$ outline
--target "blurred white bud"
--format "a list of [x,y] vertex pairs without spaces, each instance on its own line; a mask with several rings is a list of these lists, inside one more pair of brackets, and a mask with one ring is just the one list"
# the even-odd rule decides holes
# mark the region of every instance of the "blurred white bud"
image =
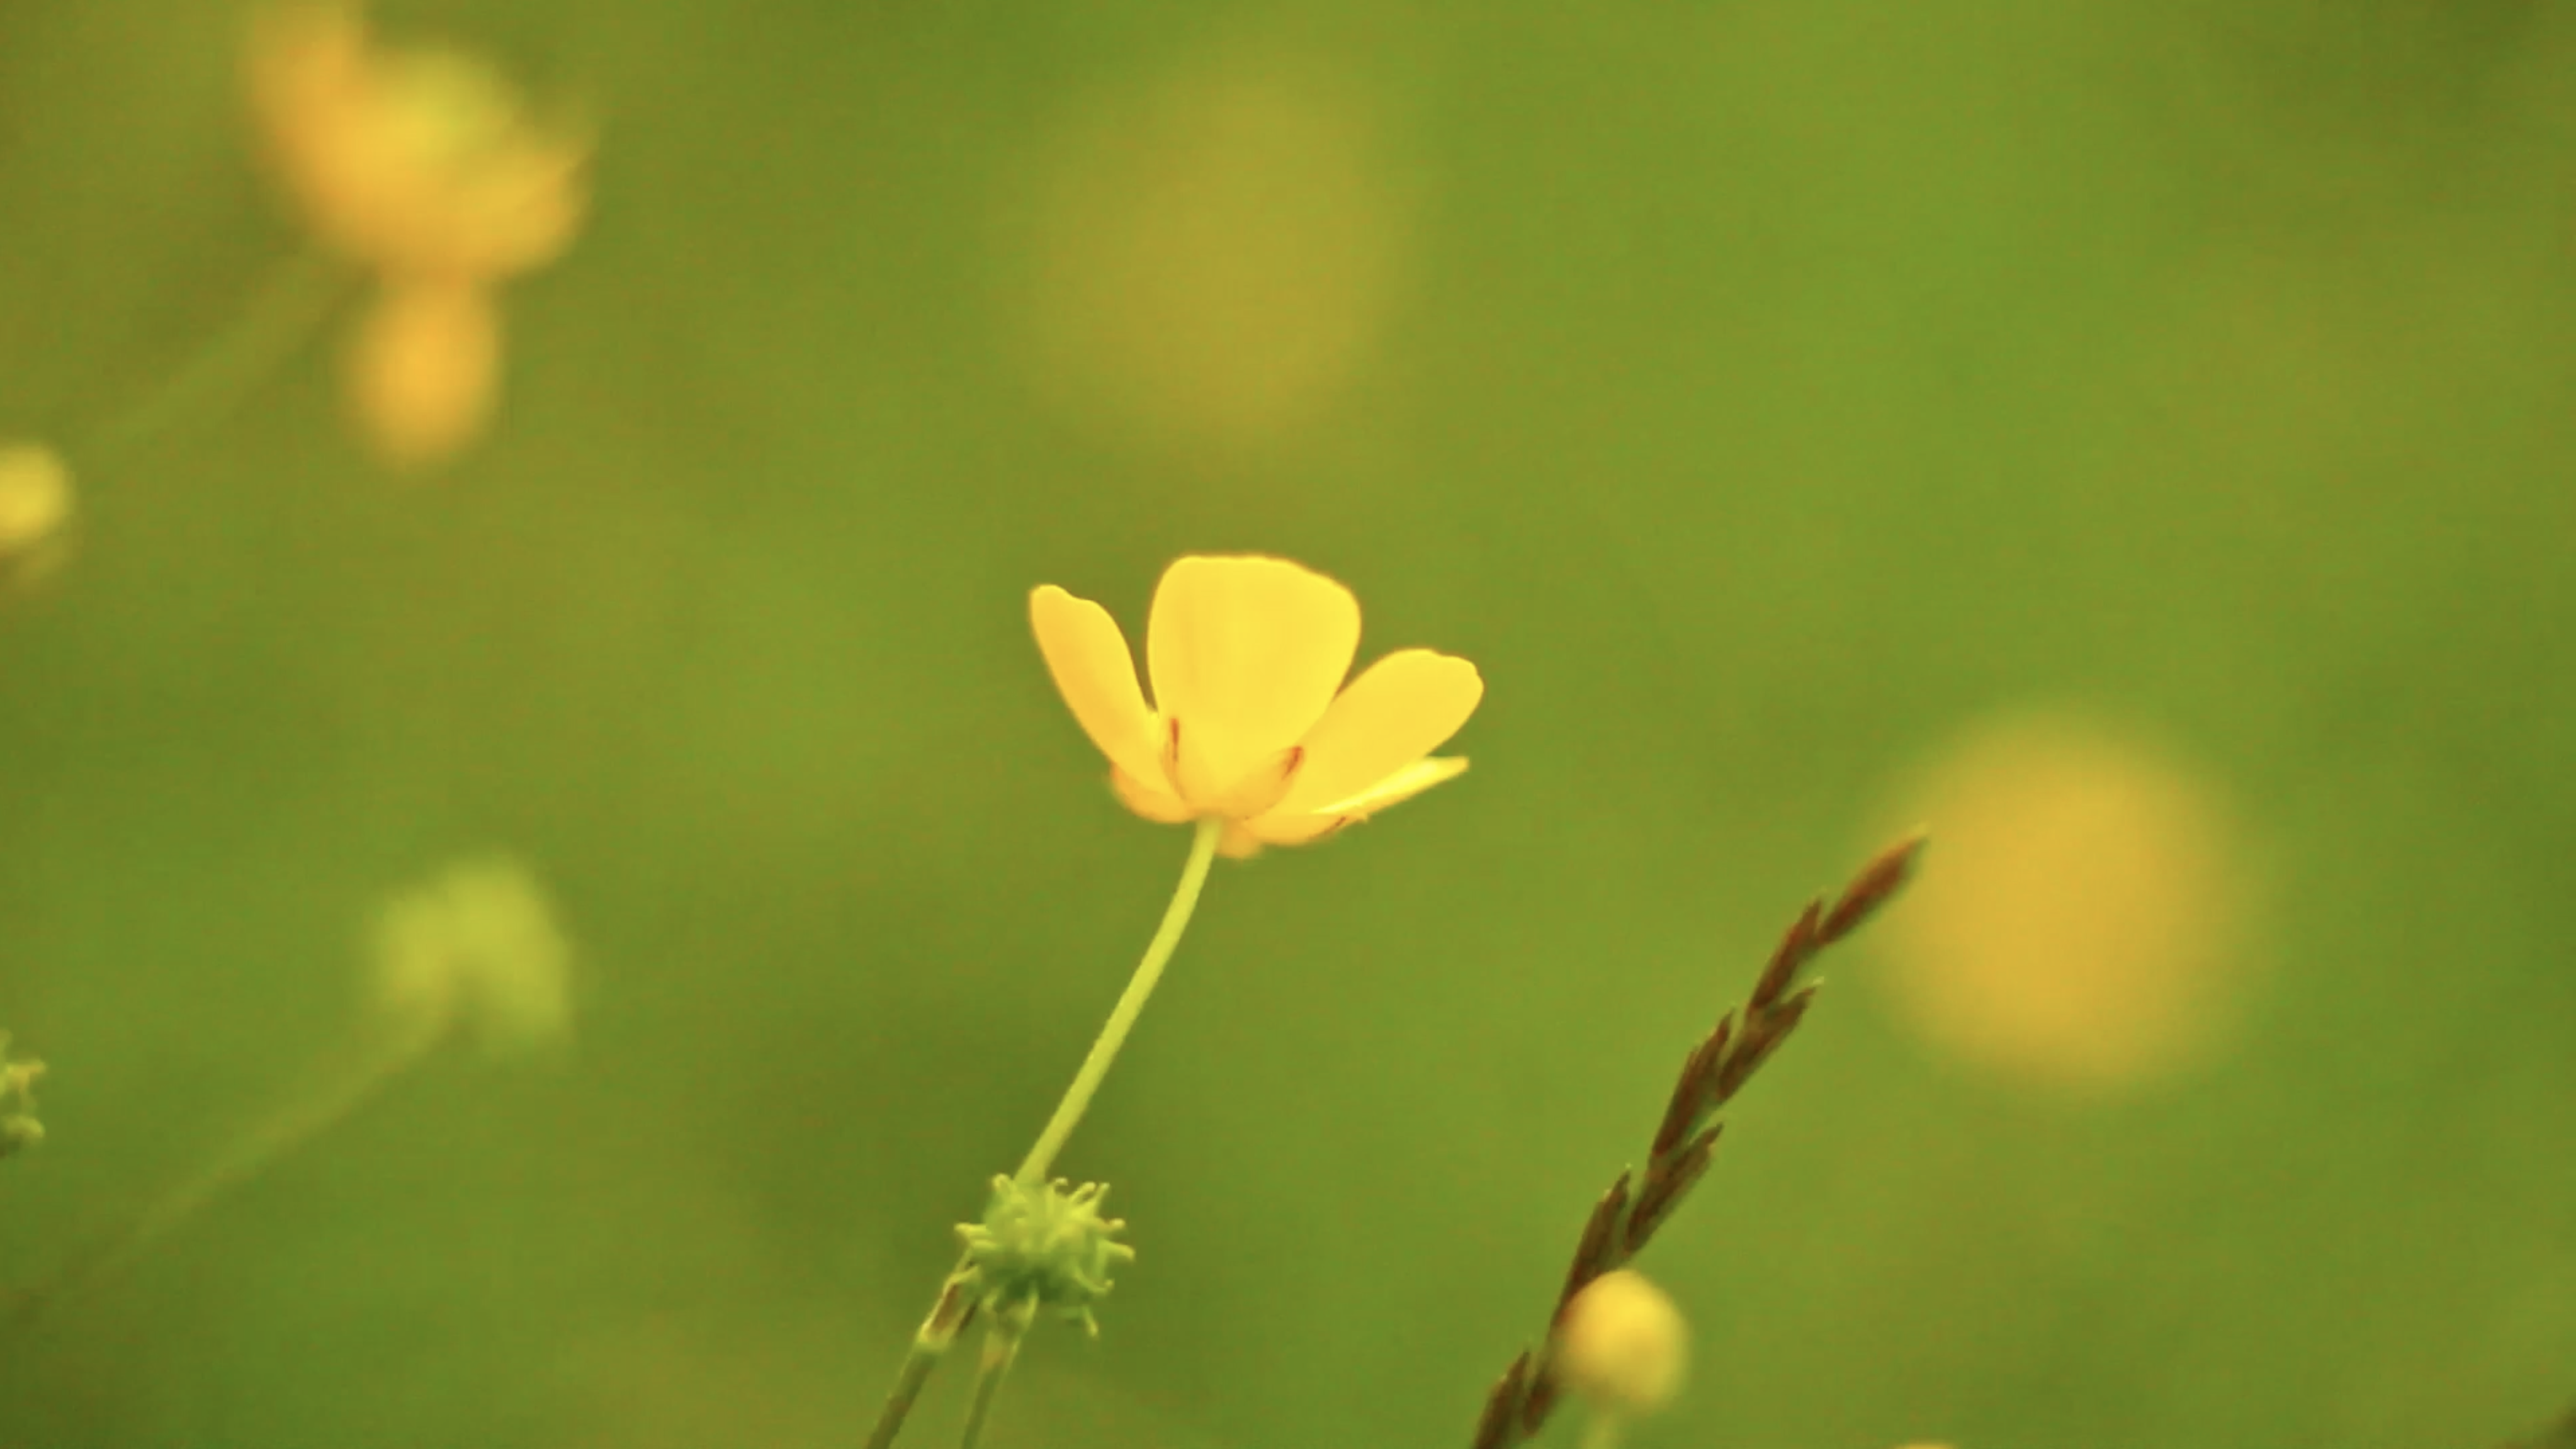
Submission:
[[494,1051],[516,1051],[544,1045],[568,1035],[572,1010],[571,947],[555,920],[548,896],[527,870],[514,859],[500,855],[461,862],[428,883],[396,896],[383,907],[375,924],[375,983],[379,1007],[399,1022],[433,1032],[468,1031]]
[[1558,1326],[1551,1370],[1562,1384],[1599,1411],[1621,1415],[1648,1414],[1666,1405],[1680,1389],[1688,1353],[1688,1326],[1669,1296],[1639,1273],[1623,1269],[1601,1275],[1574,1297]]

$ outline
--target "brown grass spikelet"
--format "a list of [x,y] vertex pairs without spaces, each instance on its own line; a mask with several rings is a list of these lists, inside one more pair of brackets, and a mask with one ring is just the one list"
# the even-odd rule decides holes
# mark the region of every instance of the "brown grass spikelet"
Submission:
[[1809,903],[1784,935],[1739,1011],[1727,1012],[1683,1060],[1642,1171],[1625,1169],[1596,1203],[1584,1225],[1550,1319],[1550,1339],[1537,1350],[1523,1350],[1490,1389],[1476,1431],[1472,1449],[1505,1449],[1535,1439],[1552,1414],[1559,1390],[1549,1363],[1569,1305],[1593,1282],[1624,1267],[1643,1250],[1706,1172],[1723,1126],[1713,1119],[1798,1026],[1814,999],[1816,986],[1801,979],[1819,953],[1855,932],[1903,888],[1927,840],[1919,832],[1873,856],[1829,904],[1822,897]]

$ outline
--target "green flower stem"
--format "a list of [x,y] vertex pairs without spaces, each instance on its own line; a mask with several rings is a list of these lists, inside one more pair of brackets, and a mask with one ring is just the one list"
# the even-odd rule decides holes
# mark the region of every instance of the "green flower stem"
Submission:
[[944,1355],[945,1344],[931,1349],[918,1334],[906,1356],[896,1382],[881,1412],[880,1417],[867,1442],[867,1449],[889,1449],[933,1370]]
[[1198,821],[1192,848],[1177,888],[1159,928],[1072,1083],[1014,1177],[1025,1186],[1041,1183],[1079,1122],[1158,983],[1193,914],[1212,863],[1225,821],[1213,816]]
[[[1200,821],[1179,884],[1154,937],[1055,1112],[1014,1177],[1025,1186],[1039,1183],[1079,1122],[1162,975],[1195,910],[1223,832],[1224,820],[1212,817]],[[931,1372],[976,1315],[974,1258],[963,1255],[910,1344],[896,1381],[865,1444],[865,1449],[891,1449]],[[998,1385],[998,1375],[988,1371],[979,1381],[978,1400],[984,1402]]]
[[963,1257],[944,1283],[941,1293],[909,1346],[896,1380],[865,1443],[865,1449],[891,1449],[926,1381],[960,1333],[975,1317],[976,1303],[971,1291],[974,1282],[972,1257]]
[[1009,1312],[995,1314],[988,1324],[986,1341],[966,1419],[961,1433],[960,1449],[977,1449],[992,1405],[1002,1381],[1015,1360],[1026,1326]]

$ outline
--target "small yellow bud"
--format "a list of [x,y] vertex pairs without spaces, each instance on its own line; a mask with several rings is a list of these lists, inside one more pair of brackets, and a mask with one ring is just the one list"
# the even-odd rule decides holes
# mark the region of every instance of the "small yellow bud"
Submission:
[[75,508],[71,473],[59,454],[37,443],[0,445],[0,571],[26,579],[40,574],[59,559]]
[[1638,1272],[1623,1269],[1601,1275],[1574,1297],[1558,1326],[1551,1369],[1560,1382],[1599,1411],[1624,1415],[1651,1413],[1667,1404],[1681,1387],[1688,1353],[1688,1326],[1668,1295]]
[[471,282],[444,281],[390,283],[361,324],[348,359],[350,400],[364,436],[383,462],[400,467],[426,466],[451,457],[485,431],[495,406],[502,345],[500,316],[488,292]]

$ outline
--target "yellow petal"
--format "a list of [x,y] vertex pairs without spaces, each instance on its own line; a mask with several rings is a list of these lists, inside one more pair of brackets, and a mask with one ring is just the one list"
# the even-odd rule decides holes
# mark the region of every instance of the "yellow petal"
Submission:
[[1112,787],[1122,803],[1134,813],[1148,820],[1165,824],[1187,823],[1197,817],[1195,811],[1162,785],[1139,780],[1123,769],[1113,768],[1111,776]]
[[356,4],[288,0],[262,11],[253,25],[246,60],[253,108],[275,171],[326,247],[379,271],[490,281],[540,265],[562,251],[578,230],[588,203],[585,176],[592,144],[586,130],[536,125],[509,84],[480,60],[440,46],[386,47],[375,43]]
[[1218,853],[1230,859],[1248,859],[1258,855],[1263,847],[1263,841],[1241,822],[1229,820],[1224,827],[1219,840]]
[[1289,790],[1297,772],[1304,752],[1293,746],[1275,754],[1238,778],[1235,784],[1213,803],[1213,812],[1231,819],[1250,819],[1276,808]]
[[581,137],[531,137],[484,161],[470,187],[459,187],[448,250],[451,265],[478,275],[493,277],[513,275],[544,266],[563,254],[580,231],[589,202],[586,178],[590,144]]
[[1158,708],[1181,728],[1175,783],[1185,799],[1209,807],[1260,764],[1298,742],[1325,712],[1356,651],[1360,624],[1357,600],[1339,583],[1294,563],[1273,558],[1192,556],[1173,563],[1158,586],[1148,625],[1148,664]]
[[1484,685],[1471,662],[1422,648],[1399,651],[1377,662],[1343,691],[1304,739],[1305,755],[1295,782],[1277,807],[1285,813],[1320,809],[1369,790],[1447,741],[1466,721],[1481,700]]
[[1126,642],[1107,610],[1051,584],[1034,589],[1029,603],[1032,628],[1055,683],[1081,727],[1108,759],[1135,784],[1168,794],[1153,715],[1145,704]]
[[1229,839],[1235,831],[1243,832],[1255,851],[1262,845],[1292,846],[1311,843],[1353,822],[1350,817],[1326,814],[1273,812],[1269,815],[1247,822],[1229,822]]
[[1318,813],[1335,814],[1354,819],[1364,819],[1384,809],[1465,773],[1470,763],[1466,757],[1431,757],[1409,764],[1361,793],[1320,808]]
[[1469,766],[1464,757],[1436,757],[1413,762],[1363,793],[1311,812],[1277,811],[1243,823],[1243,828],[1258,841],[1272,845],[1293,845],[1311,842],[1463,773]]

